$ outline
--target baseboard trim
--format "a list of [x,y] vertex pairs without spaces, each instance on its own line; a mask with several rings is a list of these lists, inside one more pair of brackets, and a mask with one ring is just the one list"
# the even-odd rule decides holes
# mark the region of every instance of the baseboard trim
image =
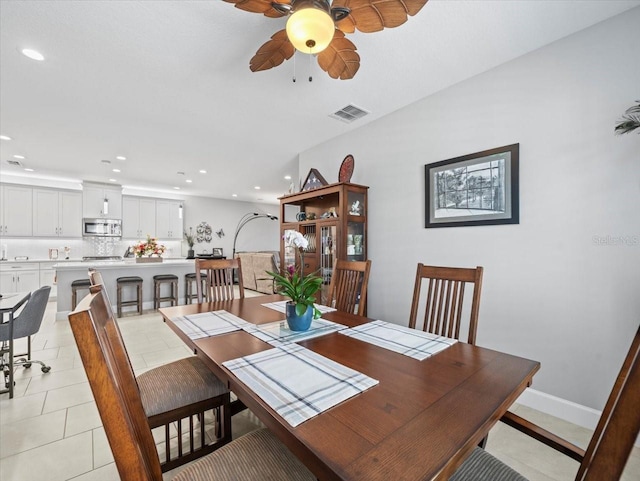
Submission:
[[[528,387],[523,393],[516,402],[529,407],[572,423],[593,430],[596,426],[602,413],[600,411],[563,399]],[[635,446],[640,448],[640,435],[636,440]]]

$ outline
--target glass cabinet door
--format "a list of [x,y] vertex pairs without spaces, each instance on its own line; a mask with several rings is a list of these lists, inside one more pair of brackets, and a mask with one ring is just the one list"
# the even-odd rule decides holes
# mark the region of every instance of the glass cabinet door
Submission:
[[367,259],[365,231],[363,222],[347,222],[347,231],[346,254],[347,259],[353,261],[362,261]]
[[320,274],[323,278],[322,297],[319,301],[324,304],[327,300],[329,287],[336,257],[337,239],[337,226],[335,224],[320,226],[320,237],[321,241],[320,248]]

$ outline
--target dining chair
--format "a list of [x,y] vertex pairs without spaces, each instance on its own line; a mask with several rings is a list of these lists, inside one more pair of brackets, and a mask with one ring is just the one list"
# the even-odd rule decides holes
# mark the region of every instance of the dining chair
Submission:
[[[15,367],[20,366],[30,368],[33,363],[40,364],[42,373],[48,373],[52,368],[39,360],[31,359],[31,336],[36,334],[40,330],[50,293],[51,286],[43,286],[30,294],[26,303],[18,315],[7,322],[0,321],[0,372],[4,373],[5,386],[8,390],[10,399],[14,394],[14,385],[13,372]],[[14,341],[27,337],[27,352],[18,354],[14,353]]]
[[234,271],[237,277],[239,292],[239,298],[244,298],[244,288],[242,274],[241,261],[239,258],[231,259],[204,259],[196,258],[195,262],[196,282],[198,303],[230,300],[234,300]]
[[[102,285],[91,286],[91,293],[82,300],[75,311],[69,315],[69,320],[120,477],[129,481],[162,481],[163,477],[160,463],[137,383],[117,323]],[[174,481],[237,481],[259,479],[286,480],[314,480],[313,475],[267,429],[258,429],[193,462],[174,477]]]
[[[198,357],[191,356],[146,371],[135,378],[144,411],[151,428],[164,427],[164,446],[165,450],[161,466],[163,473],[213,451],[231,440],[231,417],[230,394],[226,387]],[[205,414],[211,410],[215,415],[215,440],[211,443],[207,443],[205,437]],[[175,424],[179,433],[183,432],[183,423],[188,432],[188,449],[183,449],[182,443],[177,443],[177,449],[171,450],[172,438],[175,434]],[[101,273],[94,269],[89,269],[89,275],[92,286],[104,286]],[[112,314],[108,295],[103,288],[103,296],[107,303],[107,313]],[[200,432],[194,431],[194,417],[200,424]],[[114,328],[120,337],[119,325],[114,320]],[[123,355],[129,360],[126,348],[122,342]]]
[[460,332],[464,307],[464,298],[467,284],[473,284],[473,289],[469,320],[469,331],[466,343],[475,344],[483,273],[483,267],[469,268],[461,268],[428,266],[418,263],[409,323],[409,328],[417,328],[416,323],[420,306],[420,301],[423,279],[428,279],[426,290],[426,300],[424,306],[424,318],[422,326],[423,331],[445,336],[451,338],[460,339]]
[[[586,451],[509,411],[500,419],[505,423],[580,463],[575,479],[577,481],[616,481],[620,479],[632,449],[640,431],[640,326],[634,338]],[[480,448],[475,448],[473,452],[450,479],[450,481],[471,481],[484,480],[507,481],[526,481],[526,479]]]
[[337,260],[335,264],[329,287],[329,292],[327,300],[327,305],[341,311],[351,313],[356,313],[361,316],[366,315],[366,300],[371,261],[355,261]]

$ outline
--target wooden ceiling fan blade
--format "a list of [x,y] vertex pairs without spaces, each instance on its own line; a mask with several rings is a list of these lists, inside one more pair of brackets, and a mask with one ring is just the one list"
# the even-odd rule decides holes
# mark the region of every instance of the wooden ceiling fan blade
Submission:
[[360,63],[360,58],[356,51],[355,45],[345,37],[342,31],[336,30],[334,38],[328,47],[317,55],[319,67],[328,73],[331,78],[345,80],[353,78],[359,69]]
[[351,12],[346,18],[337,23],[339,29],[347,33],[352,33],[354,28],[368,34],[386,28],[394,28],[406,22],[409,16],[412,16],[419,12],[428,0],[335,0],[332,6],[349,8]]
[[[268,17],[275,18],[282,17],[288,14],[274,8],[270,0],[223,0],[226,2],[235,4],[235,7],[242,10],[253,13],[261,13]],[[290,4],[292,0],[278,0],[278,4]]]
[[258,50],[254,56],[250,61],[250,70],[253,72],[266,70],[278,66],[293,55],[295,50],[293,46],[290,42],[286,34],[286,30],[283,29],[275,33],[270,40],[263,44]]

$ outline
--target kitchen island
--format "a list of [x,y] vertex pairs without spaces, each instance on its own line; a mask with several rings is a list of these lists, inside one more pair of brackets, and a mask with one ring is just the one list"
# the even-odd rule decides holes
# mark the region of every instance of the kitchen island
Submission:
[[[65,319],[71,310],[71,284],[75,279],[88,279],[88,269],[93,268],[99,271],[102,275],[113,310],[116,312],[117,291],[116,286],[116,279],[125,276],[140,276],[143,280],[143,310],[153,309],[153,299],[154,293],[153,276],[161,274],[175,274],[178,278],[178,295],[179,303],[183,305],[185,293],[184,275],[195,271],[195,260],[177,259],[163,259],[163,262],[137,263],[134,258],[118,261],[65,262],[54,265],[57,279],[57,307],[56,320]],[[135,294],[132,289],[127,289],[122,293],[125,300],[133,298]],[[135,307],[125,307],[124,312],[135,311]],[[79,300],[87,293],[79,292]],[[162,303],[163,307],[169,303]],[[165,284],[164,289],[169,289]]]

